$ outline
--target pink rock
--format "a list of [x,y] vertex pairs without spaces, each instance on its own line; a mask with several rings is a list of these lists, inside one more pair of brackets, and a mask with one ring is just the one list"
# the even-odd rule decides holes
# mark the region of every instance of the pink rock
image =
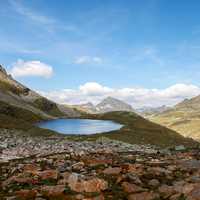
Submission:
[[58,171],[56,170],[46,170],[38,173],[39,177],[43,180],[49,179],[53,179],[57,180],[58,178]]
[[200,185],[198,186],[197,186],[187,195],[186,195],[188,199],[189,200],[200,200]]
[[140,193],[132,194],[128,196],[128,200],[153,200],[160,197],[159,196],[159,195],[155,193],[151,192],[144,192]]
[[[64,193],[65,187],[66,189],[65,185],[58,185],[54,186],[42,186],[41,189],[41,193],[46,197],[50,198],[65,199],[66,196]],[[67,197],[66,199],[67,200]]]
[[173,186],[163,185],[162,186],[158,188],[158,190],[160,194],[163,198],[168,198],[173,195],[177,193],[177,192]]
[[144,191],[144,189],[134,184],[129,183],[127,182],[123,182],[122,185],[123,190],[127,193],[134,193]]
[[108,188],[108,184],[105,180],[97,178],[93,178],[93,179],[86,181],[85,180],[83,184],[84,186],[84,191],[87,192],[98,192],[106,190]]
[[103,172],[104,174],[109,175],[116,175],[120,174],[121,170],[122,171],[120,167],[113,167],[115,168],[110,167],[108,168],[106,168]]
[[21,191],[16,191],[15,193],[18,199],[19,198],[21,200],[31,200],[35,199],[36,195],[37,195],[37,191],[35,190],[19,190]]

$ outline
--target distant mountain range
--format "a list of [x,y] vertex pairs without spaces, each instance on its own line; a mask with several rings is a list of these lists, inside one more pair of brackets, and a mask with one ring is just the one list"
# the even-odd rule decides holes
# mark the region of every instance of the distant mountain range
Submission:
[[95,114],[102,113],[106,113],[116,111],[125,111],[137,113],[142,116],[154,122],[165,126],[178,132],[182,135],[186,137],[190,137],[197,140],[200,140],[200,95],[191,99],[186,99],[173,107],[169,107],[164,105],[159,107],[144,107],[137,109],[135,109],[130,105],[120,100],[116,99],[112,97],[108,97],[103,100],[98,104],[96,106],[90,103],[72,106],[84,112]]
[[157,114],[153,116],[149,116],[149,119],[155,122],[168,127],[175,130],[180,133],[184,136],[190,137],[195,139],[200,140],[200,95],[198,96],[190,99],[186,99],[183,101],[179,103],[172,108]]
[[143,107],[135,110],[138,112],[138,113],[145,117],[148,116],[155,115],[161,113],[170,109],[171,108],[165,105],[158,107]]
[[132,107],[132,106],[118,99],[112,97],[108,97],[104,99],[98,104],[96,106],[90,102],[89,102],[85,104],[77,105],[75,105],[71,106],[85,112],[94,114],[99,113],[104,113],[116,111],[122,111],[135,112],[135,111]]

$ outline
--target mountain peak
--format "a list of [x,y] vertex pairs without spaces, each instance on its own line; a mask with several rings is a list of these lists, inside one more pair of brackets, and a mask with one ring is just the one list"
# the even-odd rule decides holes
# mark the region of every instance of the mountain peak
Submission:
[[105,100],[119,100],[113,97],[109,96],[104,99]]
[[102,113],[106,112],[119,111],[127,111],[134,112],[134,110],[131,105],[127,104],[127,103],[113,97],[109,96],[104,99],[98,104],[97,104],[96,108],[98,112],[102,112]]
[[101,104],[103,102],[109,102],[107,101],[114,102],[118,102],[123,103],[129,105],[123,101],[113,97],[109,96],[105,98],[98,104]]
[[0,72],[7,75],[7,73],[5,69],[1,64],[0,66]]

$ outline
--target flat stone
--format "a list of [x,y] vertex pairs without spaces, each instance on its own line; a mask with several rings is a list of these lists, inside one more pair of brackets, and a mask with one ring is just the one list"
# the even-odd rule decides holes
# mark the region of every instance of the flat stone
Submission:
[[70,174],[67,181],[68,182],[68,186],[72,189],[71,190],[78,192],[83,192],[84,190],[83,182],[80,182],[79,179],[79,175],[77,173],[73,173],[71,174]]
[[35,175],[37,174],[37,172],[41,169],[35,164],[26,164],[23,169],[23,172],[28,173]]
[[154,199],[159,198],[159,195],[155,193],[151,192],[144,192],[140,193],[132,194],[128,196],[128,200],[156,200]]
[[121,174],[119,173],[123,170],[119,167],[112,167],[114,168],[110,167],[108,168],[106,168],[103,172],[104,174],[109,175],[116,175]]
[[21,191],[16,191],[15,193],[18,199],[19,198],[21,200],[34,200],[35,199],[37,194],[37,190],[19,190]]
[[174,187],[174,186],[163,185],[159,187],[158,190],[160,194],[160,196],[164,198],[168,198],[173,195],[177,193],[177,192]]
[[108,184],[105,180],[97,178],[92,178],[88,180],[84,180],[80,179],[79,181],[79,175],[75,173],[73,173],[69,176],[68,180],[68,184],[71,189],[72,190],[78,192],[99,192],[107,189],[108,188]]
[[178,151],[182,151],[186,150],[185,146],[183,145],[178,145],[180,146],[175,146],[175,150]]
[[56,170],[46,170],[38,173],[39,176],[42,180],[51,179],[57,180],[58,178],[58,171]]
[[129,193],[135,193],[145,191],[145,189],[138,186],[137,185],[126,182],[123,182],[122,185],[122,189],[123,187],[124,192]]
[[84,191],[87,192],[98,192],[106,190],[108,188],[108,184],[105,180],[97,178],[93,178],[93,179],[86,181],[85,180],[83,184],[84,186]]
[[180,167],[186,170],[196,170],[200,169],[200,160],[190,159],[192,160],[187,160],[178,162]]
[[197,187],[193,189],[187,196],[188,200],[200,200],[200,187]]
[[153,179],[149,181],[148,184],[150,186],[154,188],[158,187],[160,184],[159,180],[155,179]]
[[[59,198],[57,199],[61,198],[60,199],[66,196],[64,193],[66,186],[64,185],[58,185],[54,186],[42,186],[41,188],[41,192],[45,197],[52,198]],[[67,198],[65,199],[67,200]]]

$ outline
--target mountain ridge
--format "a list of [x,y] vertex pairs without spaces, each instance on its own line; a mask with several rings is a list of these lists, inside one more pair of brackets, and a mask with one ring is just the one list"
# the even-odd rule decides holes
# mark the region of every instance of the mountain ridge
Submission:
[[[1,68],[0,75],[0,83],[7,83],[6,88],[4,84],[0,84],[0,129],[13,129],[24,130],[26,134],[31,134],[31,137],[40,135],[43,136],[49,136],[70,138],[73,140],[96,140],[97,138],[105,135],[105,133],[81,137],[59,135],[59,134],[50,130],[39,128],[33,125],[39,121],[60,118],[74,118],[108,120],[114,121],[124,125],[120,130],[106,133],[106,136],[112,139],[116,139],[125,142],[135,144],[150,144],[164,146],[168,146],[178,144],[186,144],[184,145],[196,144],[194,141],[183,137],[174,131],[151,122],[135,113],[132,107],[121,101],[112,97],[108,97],[98,104],[99,108],[104,111],[101,113],[89,114],[85,112],[80,112],[66,105],[60,105],[41,96],[32,90],[15,81],[11,76],[7,74],[5,70]],[[93,107],[93,104],[85,104],[85,106]],[[110,112],[110,107],[115,111]],[[120,109],[124,111],[116,111],[116,109]]]
[[123,111],[132,112],[136,112],[132,107],[132,106],[123,101],[113,97],[109,96],[105,98],[95,106],[95,105],[90,102],[84,104],[78,105],[73,105],[72,107],[79,109],[79,110],[84,111],[88,113],[95,114],[100,113],[104,113],[116,111]]
[[154,116],[150,116],[149,119],[154,122],[158,123],[174,130],[186,137],[190,137],[199,141],[200,141],[200,95],[197,96],[190,99],[186,99],[176,105],[170,109],[166,111],[159,113],[158,114]]
[[170,108],[172,108],[165,105],[161,105],[163,106],[155,107],[144,107],[137,109],[136,108],[137,113],[145,117],[152,116],[150,115],[155,115],[161,113],[170,109]]
[[[27,115],[34,117],[30,122],[41,120],[45,120],[54,119],[58,117],[64,117],[62,116],[69,117],[78,116],[78,112],[71,108],[67,107],[63,108],[54,102],[40,95],[12,78],[12,76],[7,73],[4,67],[0,64],[0,102],[1,118],[1,122],[6,120],[9,121],[11,126],[13,126],[13,123],[17,126],[16,120],[24,120],[24,124],[27,120]],[[0,123],[0,127],[5,127],[3,123]],[[25,113],[25,116],[21,115],[20,112]],[[20,119],[16,116],[19,115]],[[6,124],[9,125],[9,123]]]

